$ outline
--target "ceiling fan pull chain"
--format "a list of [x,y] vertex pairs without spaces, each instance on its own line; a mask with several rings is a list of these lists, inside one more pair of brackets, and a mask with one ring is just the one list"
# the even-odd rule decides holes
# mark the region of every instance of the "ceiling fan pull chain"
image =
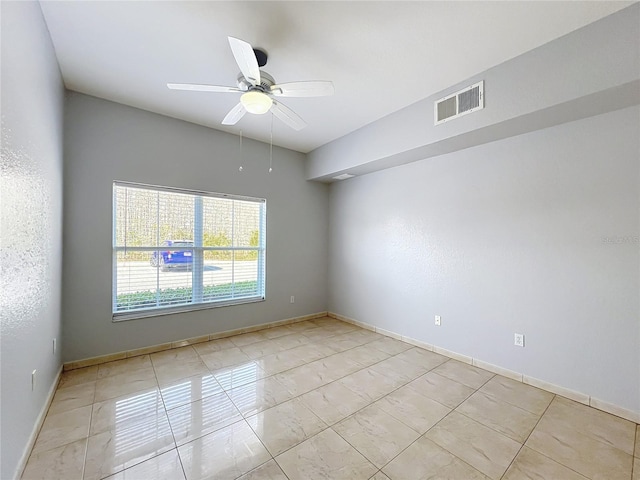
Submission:
[[240,130],[240,141],[239,160],[240,165],[239,167],[239,171],[241,172],[243,171],[242,160],[243,160],[242,155],[242,130]]
[[270,173],[273,171],[272,164],[272,160],[273,140],[273,117],[274,115],[272,113],[271,118],[270,138],[270,160],[268,173]]

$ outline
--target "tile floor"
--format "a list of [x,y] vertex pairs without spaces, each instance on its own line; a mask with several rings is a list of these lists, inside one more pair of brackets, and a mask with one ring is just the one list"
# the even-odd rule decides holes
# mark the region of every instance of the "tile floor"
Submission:
[[640,428],[636,424],[497,375],[330,318],[323,318],[65,372],[23,475],[25,480],[46,479],[190,480],[205,479],[343,479],[354,480],[483,479],[640,480]]

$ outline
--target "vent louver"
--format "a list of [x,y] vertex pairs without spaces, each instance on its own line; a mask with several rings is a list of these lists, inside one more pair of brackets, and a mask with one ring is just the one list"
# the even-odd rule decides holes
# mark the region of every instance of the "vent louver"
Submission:
[[439,124],[452,119],[475,111],[484,108],[484,82],[482,81],[436,101],[434,104],[435,124]]

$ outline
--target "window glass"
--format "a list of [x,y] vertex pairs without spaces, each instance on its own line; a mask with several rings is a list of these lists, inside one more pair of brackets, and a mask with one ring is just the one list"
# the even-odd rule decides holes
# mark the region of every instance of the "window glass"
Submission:
[[178,190],[166,187],[155,187],[119,182],[114,185],[113,256],[113,315],[115,320],[254,301],[263,300],[265,295],[265,234],[266,200],[235,196]]

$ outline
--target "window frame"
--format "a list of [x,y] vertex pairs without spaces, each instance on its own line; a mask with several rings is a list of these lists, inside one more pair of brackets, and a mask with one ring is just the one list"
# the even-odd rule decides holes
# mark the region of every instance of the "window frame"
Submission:
[[[266,297],[266,199],[240,195],[220,193],[123,181],[113,181],[112,196],[112,321],[116,322],[158,316],[265,301]],[[193,247],[180,247],[184,250],[191,250],[193,255],[191,285],[192,291],[191,302],[168,306],[157,306],[117,311],[118,296],[117,291],[118,285],[117,278],[118,262],[118,252],[135,251],[162,252],[162,245],[166,240],[160,241],[158,246],[118,246],[116,241],[117,225],[117,187],[141,189],[157,192],[175,193],[194,197],[194,230]],[[202,245],[204,217],[201,198],[205,197],[260,204],[258,247],[235,247],[233,235],[229,246],[219,247],[206,247]],[[204,283],[203,278],[204,256],[205,251],[257,251],[257,295],[218,300],[202,301]],[[200,301],[194,301],[194,297],[200,297]],[[200,282],[196,284],[196,278],[200,278]]]

